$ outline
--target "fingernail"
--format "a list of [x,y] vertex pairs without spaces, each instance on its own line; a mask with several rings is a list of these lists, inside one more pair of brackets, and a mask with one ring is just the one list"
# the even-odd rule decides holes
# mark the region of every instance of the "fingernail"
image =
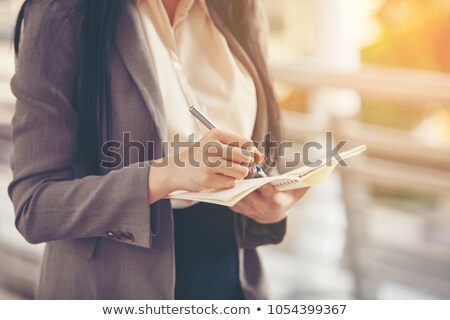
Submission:
[[266,158],[265,156],[261,154],[262,155],[257,155],[256,160],[257,158],[257,163],[259,164],[265,162]]
[[242,152],[244,155],[249,157],[253,155],[253,153],[247,149],[242,149]]

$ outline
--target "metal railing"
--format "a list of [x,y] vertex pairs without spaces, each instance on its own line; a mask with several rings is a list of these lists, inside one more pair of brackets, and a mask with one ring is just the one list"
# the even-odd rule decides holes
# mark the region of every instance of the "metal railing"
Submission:
[[377,66],[363,65],[360,70],[350,71],[334,70],[329,68],[325,68],[315,65],[306,60],[277,63],[271,63],[271,70],[275,80],[296,87],[306,88],[321,87],[353,88],[365,96],[380,98],[378,97],[398,99],[405,101],[423,102],[432,101],[438,101],[445,104],[450,107],[450,74],[436,72],[414,71],[405,69],[389,68]]
[[[450,241],[449,232],[450,223],[443,223],[449,219],[449,214],[439,207],[407,209],[406,214],[409,218],[418,220],[416,245],[403,245],[383,238],[383,234],[373,235],[374,217],[395,217],[397,212],[384,203],[377,203],[370,192],[374,187],[399,192],[428,194],[431,198],[442,199],[450,197],[450,148],[431,146],[422,142],[406,131],[363,123],[353,119],[331,118],[326,121],[313,115],[289,111],[283,111],[284,128],[288,139],[304,141],[332,130],[337,139],[368,144],[368,151],[365,156],[354,160],[351,167],[341,171],[343,198],[347,211],[348,227],[348,254],[351,268],[356,280],[356,296],[364,298],[377,298],[376,292],[379,283],[383,281],[392,281],[404,284],[430,292],[442,297],[450,297],[450,262],[449,258],[450,251],[443,243]],[[272,64],[272,73],[276,81],[303,89],[313,89],[323,87],[348,88],[357,90],[364,97],[391,99],[417,106],[421,103],[436,102],[445,107],[450,107],[450,75],[446,74],[367,66],[352,72],[325,69],[301,62]],[[440,241],[433,242],[431,233],[440,233]],[[397,225],[398,231],[393,235],[401,237],[402,225]],[[402,217],[394,219],[398,224]]]

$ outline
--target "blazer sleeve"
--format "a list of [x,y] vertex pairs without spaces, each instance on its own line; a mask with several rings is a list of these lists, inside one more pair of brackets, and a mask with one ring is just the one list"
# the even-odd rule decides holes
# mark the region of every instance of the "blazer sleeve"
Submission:
[[[77,131],[80,126],[74,106],[77,72],[77,47],[74,34],[76,28],[59,1],[31,1],[27,5],[21,46],[16,68],[16,73],[11,82],[12,90],[17,99],[15,114],[12,121],[13,135],[13,154],[10,160],[14,178],[7,189],[14,205],[17,228],[28,242],[37,243],[55,240],[111,236],[111,230],[119,236],[115,239],[146,248],[151,248],[150,215],[158,211],[158,204],[150,207],[148,203],[148,184],[149,164],[144,162],[134,164],[127,168],[112,171],[103,176],[90,176],[76,178],[73,168],[76,159]],[[122,236],[127,233],[128,238]]]

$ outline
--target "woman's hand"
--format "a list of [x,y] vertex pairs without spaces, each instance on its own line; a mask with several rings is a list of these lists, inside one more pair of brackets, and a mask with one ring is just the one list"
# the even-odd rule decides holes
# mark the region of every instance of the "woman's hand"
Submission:
[[150,170],[148,187],[149,191],[149,203],[153,203],[164,197],[175,190],[201,191],[209,189],[218,189],[234,187],[237,181],[246,177],[249,173],[249,166],[254,163],[260,163],[265,158],[253,145],[251,140],[217,129],[211,130],[194,146],[181,152],[177,155],[172,155],[154,162]]
[[277,191],[271,184],[266,184],[253,192],[244,198],[231,208],[234,211],[250,218],[262,224],[269,224],[278,222],[287,217],[289,209],[300,199],[306,194],[309,188],[304,188],[285,191]]

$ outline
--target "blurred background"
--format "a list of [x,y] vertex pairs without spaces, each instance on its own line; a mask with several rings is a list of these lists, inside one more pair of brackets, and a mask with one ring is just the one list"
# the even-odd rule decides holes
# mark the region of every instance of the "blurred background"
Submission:
[[[311,190],[307,197],[296,206],[290,216],[287,237],[281,245],[260,248],[274,299],[450,299],[450,0],[260,0],[266,3],[271,32],[269,51],[270,64],[283,114],[285,138],[295,141],[299,148],[308,140],[324,141],[325,131],[332,131],[336,141],[349,140],[346,148],[363,143],[369,147],[366,154],[350,161],[350,166],[339,170],[323,184]],[[43,246],[27,244],[15,229],[13,209],[6,192],[11,175],[8,162],[12,148],[10,140],[10,123],[14,110],[14,98],[10,91],[9,82],[15,68],[11,39],[15,16],[22,1],[2,0],[0,4],[0,299],[27,299],[33,297]]]

